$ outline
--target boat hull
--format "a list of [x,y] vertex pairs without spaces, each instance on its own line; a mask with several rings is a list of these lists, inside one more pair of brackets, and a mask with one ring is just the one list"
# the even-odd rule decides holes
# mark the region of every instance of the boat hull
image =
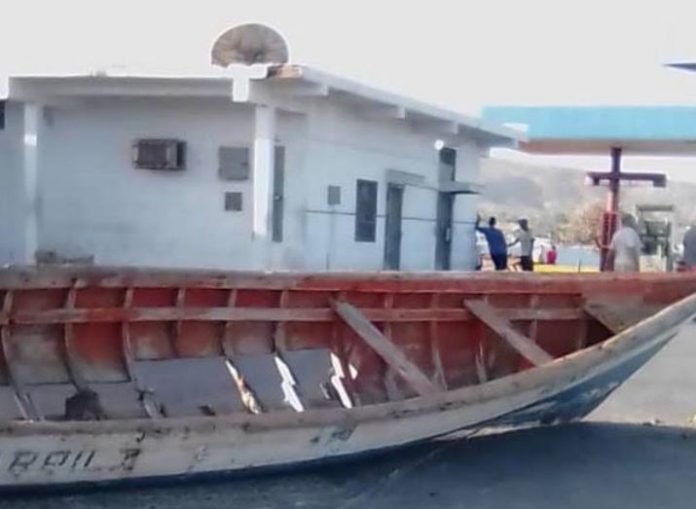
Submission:
[[661,328],[659,321],[646,328],[639,326],[617,337],[615,348],[595,347],[559,360],[552,366],[535,369],[494,381],[479,388],[458,390],[429,402],[419,397],[406,404],[377,405],[371,412],[320,410],[316,419],[297,420],[294,415],[292,425],[253,424],[222,418],[171,419],[164,421],[61,423],[23,423],[9,425],[0,430],[0,490],[16,490],[125,482],[147,482],[245,473],[341,459],[387,450],[459,431],[499,431],[539,424],[561,423],[581,418],[592,410],[675,335],[685,319],[669,320],[668,328]]

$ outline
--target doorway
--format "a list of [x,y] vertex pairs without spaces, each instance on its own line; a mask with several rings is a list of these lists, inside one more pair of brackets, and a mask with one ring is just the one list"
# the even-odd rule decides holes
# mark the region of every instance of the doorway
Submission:
[[[451,270],[451,257],[453,234],[453,218],[455,194],[450,192],[441,192],[438,192],[437,202],[436,223],[435,270]],[[450,183],[455,179],[456,167],[456,159],[457,155],[456,150],[448,147],[443,147],[439,153],[439,181],[441,186],[446,183]]]
[[435,267],[436,270],[451,270],[451,261],[453,217],[454,194],[446,192],[439,192],[437,202],[436,236]]
[[404,186],[390,183],[387,185],[386,208],[385,231],[384,268],[387,270],[399,270],[401,262],[402,218]]
[[276,145],[274,153],[273,193],[272,212],[272,242],[283,242],[283,236],[284,202],[285,165],[285,147]]

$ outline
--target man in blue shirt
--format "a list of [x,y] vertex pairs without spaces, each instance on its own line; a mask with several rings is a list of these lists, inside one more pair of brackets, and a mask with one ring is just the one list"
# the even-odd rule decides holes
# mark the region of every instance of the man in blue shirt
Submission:
[[507,269],[507,244],[502,231],[496,228],[496,221],[495,217],[490,217],[488,223],[488,227],[479,227],[480,217],[477,216],[476,225],[476,230],[482,233],[485,237],[489,247],[489,252],[496,270],[501,271]]

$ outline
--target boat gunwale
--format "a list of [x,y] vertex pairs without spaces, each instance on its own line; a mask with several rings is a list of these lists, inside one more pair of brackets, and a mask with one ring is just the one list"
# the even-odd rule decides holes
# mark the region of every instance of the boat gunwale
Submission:
[[149,433],[163,434],[181,429],[196,432],[203,432],[228,428],[240,428],[248,433],[269,431],[280,429],[320,426],[352,427],[364,422],[409,418],[438,411],[456,410],[463,406],[481,404],[523,392],[537,390],[552,383],[559,385],[562,378],[580,379],[593,370],[598,370],[612,360],[642,344],[651,345],[654,338],[660,337],[696,316],[696,293],[692,293],[602,342],[558,358],[549,363],[478,385],[467,386],[427,396],[419,396],[399,401],[387,402],[345,409],[312,409],[299,413],[288,411],[251,415],[247,414],[173,418],[88,421],[29,422],[21,421],[0,424],[0,436],[21,436],[67,434],[73,435],[88,434]]
[[[369,272],[307,272],[213,271],[202,269],[172,269],[106,266],[62,266],[56,267],[11,266],[0,268],[0,288],[9,291],[98,287],[103,288],[163,288],[184,287],[192,289],[223,289],[322,291],[342,291],[438,293],[459,293],[486,294],[493,290],[524,294],[569,294],[581,292],[585,284],[602,290],[614,288],[616,282],[641,287],[648,283],[666,283],[670,281],[696,280],[696,273],[592,273],[523,273],[518,272],[498,273],[455,271],[441,272],[407,272],[391,271]],[[468,288],[470,282],[476,288]]]

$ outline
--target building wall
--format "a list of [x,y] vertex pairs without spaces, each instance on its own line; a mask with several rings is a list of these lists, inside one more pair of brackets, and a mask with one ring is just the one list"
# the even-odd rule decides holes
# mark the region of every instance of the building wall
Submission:
[[5,123],[4,128],[0,130],[0,264],[20,264],[24,262],[27,255],[25,251],[25,238],[26,232],[24,232],[26,207],[23,197],[24,180],[22,159],[23,155],[23,105],[16,103],[8,102],[5,106]]
[[307,159],[307,142],[308,120],[305,115],[289,114],[278,111],[276,122],[276,143],[285,147],[285,196],[283,230],[283,243],[270,243],[271,253],[270,265],[275,268],[293,270],[302,270],[306,268],[306,252],[304,240],[305,232],[305,197],[308,193],[308,182],[312,177],[307,171],[306,165]]
[[[423,176],[418,186],[407,185],[404,192],[402,254],[403,270],[430,270],[434,266],[438,165],[435,137],[417,130],[402,121],[369,119],[354,112],[355,108],[318,99],[307,115],[278,112],[276,142],[286,148],[284,241],[270,244],[270,256],[263,252],[268,243],[252,237],[252,180],[226,183],[218,178],[218,146],[253,146],[253,108],[214,99],[109,99],[90,100],[79,106],[47,110],[40,137],[38,247],[66,257],[93,256],[98,264],[253,269],[273,268],[299,270],[379,270],[383,267],[386,196],[388,169]],[[131,144],[137,138],[177,138],[187,142],[187,167],[181,173],[133,169]],[[459,195],[456,200],[452,265],[454,269],[473,269],[475,196]],[[378,181],[378,215],[375,242],[355,242],[355,207],[357,178]],[[468,181],[477,178],[481,149],[472,143],[458,148],[457,179]],[[15,138],[2,147],[4,133],[0,133],[0,163],[14,167],[22,145]],[[243,212],[224,211],[224,192],[243,191]],[[17,206],[10,204],[9,220],[0,220],[0,227],[12,238],[18,238]],[[341,204],[334,207],[327,206],[327,185],[341,186]],[[1,260],[12,260],[12,245],[2,243]]]
[[[456,199],[454,209],[453,243],[452,250],[452,269],[473,270],[477,265],[478,251],[476,245],[475,222],[479,200],[477,194],[459,194]],[[480,167],[481,159],[488,156],[488,149],[479,146],[472,142],[458,147],[457,157],[456,180],[480,183]]]
[[[437,192],[439,155],[434,146],[435,136],[410,127],[404,121],[367,119],[348,107],[322,105],[312,109],[306,165],[308,191],[305,195],[307,203],[305,239],[308,268],[316,270],[338,270],[355,269],[378,270],[383,268],[386,201],[388,169],[424,176],[422,186],[407,185],[404,190],[401,268],[405,270],[433,270],[435,257]],[[471,195],[458,195],[455,201],[452,264],[452,269],[473,269],[475,265],[475,239],[473,228],[477,198]],[[356,184],[357,178],[378,181],[378,217],[375,243],[354,241],[355,225]],[[457,178],[464,181],[477,180],[481,150],[474,142],[458,147]],[[341,186],[341,205],[329,208],[326,201],[328,184]]]
[[[220,145],[250,146],[253,123],[251,108],[220,101],[122,100],[89,101],[83,107],[55,110],[40,142],[43,146],[40,175],[41,215],[39,223],[40,247],[68,257],[94,256],[97,263],[156,266],[254,267],[255,258],[248,252],[251,236],[251,208],[247,194],[243,212],[225,212],[223,205],[224,191],[247,190],[250,182],[224,182],[218,179],[217,151]],[[137,138],[175,138],[187,141],[186,170],[177,172],[143,170],[133,168],[131,146]]]

